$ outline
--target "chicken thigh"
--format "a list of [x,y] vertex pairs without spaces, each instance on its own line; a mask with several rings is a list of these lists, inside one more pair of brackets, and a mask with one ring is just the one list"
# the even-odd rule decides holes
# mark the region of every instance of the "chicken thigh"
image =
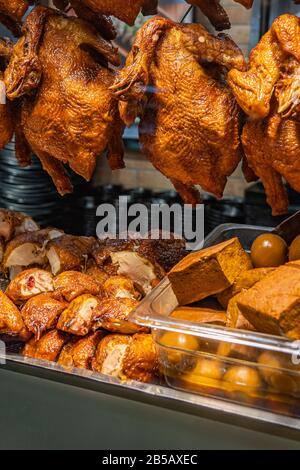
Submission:
[[[223,35],[216,37],[208,33],[206,29],[200,25],[180,25],[160,17],[156,17],[148,21],[139,31],[125,67],[119,74],[112,89],[120,101],[120,109],[123,120],[129,126],[133,123],[136,116],[141,116],[140,139],[144,153],[157,169],[170,179],[185,202],[195,205],[200,199],[194,185],[201,185],[204,190],[221,198],[228,178],[239,164],[241,156],[239,133],[240,112],[235,99],[223,79],[223,68],[244,70],[246,66],[244,58],[240,50],[228,36]],[[210,67],[213,62],[216,66]],[[210,66],[205,66],[208,61]]]
[[119,117],[117,102],[109,88],[114,79],[114,74],[109,66],[109,62],[118,66],[120,61],[117,51],[108,41],[104,40],[93,26],[78,18],[68,18],[54,10],[39,5],[28,16],[24,25],[24,34],[14,48],[12,58],[5,72],[5,80],[8,99],[13,100],[22,97],[21,106],[21,127],[23,139],[40,160],[45,170],[49,173],[61,195],[72,191],[72,186],[62,163],[68,163],[71,168],[87,180],[91,178],[95,168],[97,156],[108,148],[108,158],[111,168],[115,169],[124,167],[122,138],[123,126]]

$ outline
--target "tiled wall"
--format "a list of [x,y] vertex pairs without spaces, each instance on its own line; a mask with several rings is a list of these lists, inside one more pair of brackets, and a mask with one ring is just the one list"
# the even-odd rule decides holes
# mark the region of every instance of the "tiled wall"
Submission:
[[[161,175],[141,154],[129,152],[126,156],[126,169],[118,171],[111,172],[104,158],[100,159],[96,179],[96,184],[103,184],[110,183],[121,184],[128,188],[142,186],[156,190],[163,190],[173,188],[168,179]],[[241,48],[246,55],[248,54],[248,46],[250,34],[251,12],[240,5],[236,4],[233,0],[223,0],[222,3],[229,14],[232,24],[232,28],[229,33]],[[225,196],[242,196],[246,185],[242,177],[241,169],[238,169],[230,178],[226,187]],[[199,21],[208,26],[207,20],[199,15]]]

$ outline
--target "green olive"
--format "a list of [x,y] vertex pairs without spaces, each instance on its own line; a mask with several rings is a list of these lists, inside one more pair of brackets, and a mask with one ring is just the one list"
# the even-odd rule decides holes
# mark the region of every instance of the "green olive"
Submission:
[[280,236],[273,234],[263,234],[256,238],[252,245],[251,250],[251,256],[252,262],[255,268],[270,267],[276,267],[281,265],[286,262],[288,248],[286,243]]

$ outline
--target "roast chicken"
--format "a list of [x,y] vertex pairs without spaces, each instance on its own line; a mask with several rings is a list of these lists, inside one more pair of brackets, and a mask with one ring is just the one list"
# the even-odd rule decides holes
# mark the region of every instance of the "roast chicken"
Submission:
[[[152,15],[157,13],[157,8],[158,0],[128,0],[125,5],[123,0],[70,0],[69,3],[75,10],[78,15],[82,17],[87,15],[87,9],[94,14],[92,15],[102,15],[113,16],[130,25],[133,25],[139,13],[141,12],[145,15]],[[68,2],[62,3],[61,0],[58,0],[53,3],[60,9],[64,8]]]
[[27,329],[23,321],[21,314],[19,310],[9,297],[4,293],[0,290],[0,333],[3,334],[19,337],[18,338],[25,341],[29,339],[31,335]]
[[11,105],[6,101],[5,92],[3,81],[3,73],[6,67],[12,53],[13,48],[13,44],[8,40],[0,38],[0,96],[0,150],[10,141],[14,131],[13,112]]
[[80,368],[91,369],[92,364],[92,360],[94,359],[99,342],[103,337],[105,333],[98,331],[90,334],[85,337],[78,340],[72,340],[67,343],[63,348],[60,354],[57,362],[61,365],[68,369],[75,367]]
[[72,191],[72,185],[62,163],[68,163],[71,168],[87,180],[91,178],[95,168],[97,156],[107,149],[110,166],[114,169],[123,167],[123,145],[122,140],[123,126],[119,116],[117,103],[109,89],[115,77],[108,63],[119,65],[120,61],[117,51],[109,42],[102,38],[93,26],[78,18],[68,18],[59,12],[39,5],[28,15],[23,28],[24,34],[15,46],[11,60],[5,74],[6,92],[10,100],[21,98],[21,116],[20,120],[21,136],[17,135],[21,149],[16,153],[22,165],[31,163],[29,148],[38,156],[45,170],[49,173],[61,195]]
[[15,36],[19,36],[21,33],[21,29],[22,19],[27,10],[29,6],[34,1],[28,0],[0,0],[0,22],[4,24],[8,29],[10,29]]
[[242,141],[248,164],[264,185],[267,197],[267,201],[271,207],[273,215],[280,215],[286,213],[288,209],[288,199],[283,178],[291,185],[294,190],[300,192],[300,164],[299,116],[300,90],[299,85],[300,63],[299,45],[300,37],[300,20],[294,15],[282,15],[275,20],[269,32],[267,32],[250,54],[249,70],[245,72],[234,70],[230,71],[228,81],[240,105],[251,119],[245,125],[242,136]]
[[68,271],[60,274],[54,278],[54,285],[55,293],[56,297],[64,299],[69,302],[75,299],[75,298],[84,294],[89,294],[97,296],[101,294],[102,290],[101,286],[90,276],[86,274],[80,272],[74,271]]
[[59,331],[55,330],[51,330],[44,335],[38,340],[34,337],[27,342],[23,350],[23,355],[27,357],[32,357],[32,358],[50,361],[56,361],[64,345],[68,340],[68,336]]
[[48,294],[40,294],[29,299],[20,311],[24,322],[29,331],[33,333],[37,341],[46,330],[50,330],[56,327],[57,321],[59,316],[67,306],[66,302],[55,299],[52,294],[46,293]]
[[144,153],[157,169],[169,178],[186,203],[195,204],[199,202],[199,194],[193,185],[201,185],[204,190],[221,198],[227,181],[239,163],[241,156],[239,133],[239,123],[240,113],[236,101],[224,81],[224,69],[232,69],[245,70],[246,64],[241,51],[229,37],[224,35],[216,37],[208,33],[206,29],[199,24],[181,25],[159,17],[155,17],[147,22],[139,31],[124,69],[120,71],[115,83],[111,88],[120,101],[121,117],[128,126],[132,125],[136,117],[141,115],[140,139]]
[[32,297],[39,294],[44,293],[53,292],[54,288],[52,274],[42,269],[36,268],[32,268],[23,271],[18,274],[10,283],[6,291],[6,295],[16,304],[21,304]]
[[139,303],[136,299],[124,298],[111,298],[103,299],[100,301],[93,319],[94,320],[93,327],[94,331],[100,328],[116,333],[131,334],[143,331],[146,329],[129,321],[129,317],[133,310],[133,309],[137,307]]
[[78,297],[72,301],[69,305],[62,313],[59,318],[57,325],[57,329],[73,334],[77,336],[84,336],[88,334],[91,330],[97,313],[98,307],[100,302],[98,298],[89,294],[83,294]]
[[96,355],[92,362],[92,366],[95,371],[120,378],[124,380],[128,379],[137,380],[144,382],[149,382],[154,379],[158,372],[158,359],[154,343],[151,335],[147,334],[136,334],[133,336],[114,334],[116,335],[109,335],[103,338],[98,345]]

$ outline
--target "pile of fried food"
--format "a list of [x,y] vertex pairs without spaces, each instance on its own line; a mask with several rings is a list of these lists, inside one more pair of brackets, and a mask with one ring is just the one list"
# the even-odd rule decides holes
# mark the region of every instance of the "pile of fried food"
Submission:
[[[7,104],[0,104],[0,149],[15,134],[17,158],[22,166],[30,165],[32,152],[38,156],[44,168],[51,176],[60,195],[72,192],[72,186],[64,164],[89,181],[95,171],[97,157],[105,151],[111,169],[120,169],[125,166],[122,136],[125,126],[130,126],[139,118],[140,140],[143,152],[156,168],[171,181],[186,203],[196,204],[201,200],[196,185],[218,197],[222,197],[228,178],[242,159],[246,181],[254,181],[259,177],[265,187],[268,202],[275,216],[287,212],[288,200],[283,180],[287,181],[296,191],[300,191],[299,101],[299,56],[300,18],[288,14],[278,17],[251,53],[248,65],[242,53],[228,35],[211,35],[201,24],[180,24],[158,16],[147,21],[138,32],[124,68],[116,69],[120,64],[119,54],[112,42],[116,33],[111,17],[133,24],[139,12],[155,14],[158,0],[137,0],[124,7],[123,2],[104,0],[55,0],[56,9],[36,6],[21,25],[21,19],[28,6],[26,0],[14,0],[8,3],[0,0],[0,19],[21,37],[16,44],[0,39],[0,75],[5,83]],[[219,0],[188,0],[190,4],[198,5],[218,29],[229,27],[228,18]],[[244,0],[239,2],[250,9],[253,2]],[[71,10],[77,17],[69,16]]]
[[151,381],[158,375],[158,365],[155,347],[149,330],[133,323],[128,319],[131,313],[141,300],[185,254],[185,243],[178,239],[162,240],[113,240],[99,241],[91,237],[74,237],[54,228],[40,229],[32,219],[22,214],[0,209],[1,266],[2,276],[11,277],[5,292],[0,291],[0,334],[8,341],[20,341],[25,343],[21,354],[32,358],[53,361],[68,368],[76,367],[89,369],[128,380]]

